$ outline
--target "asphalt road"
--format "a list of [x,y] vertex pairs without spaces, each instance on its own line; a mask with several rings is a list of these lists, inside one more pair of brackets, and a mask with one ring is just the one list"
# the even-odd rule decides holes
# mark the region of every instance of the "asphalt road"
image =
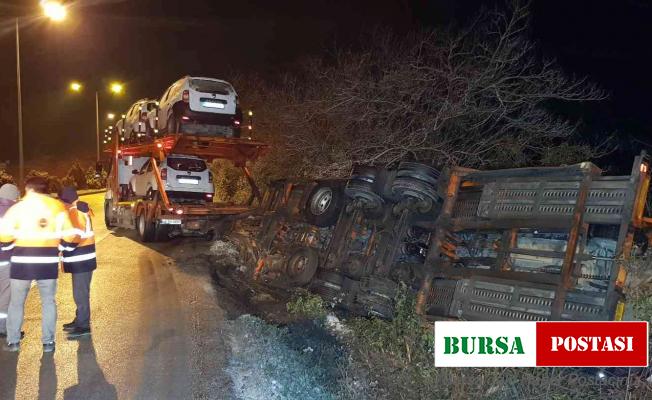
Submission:
[[192,244],[176,242],[146,246],[138,242],[133,234],[127,231],[109,232],[104,227],[102,211],[102,194],[84,196],[96,213],[94,220],[97,238],[98,268],[94,274],[91,291],[92,323],[92,337],[68,342],[60,326],[73,319],[75,309],[72,297],[70,274],[61,274],[57,293],[58,309],[56,352],[52,355],[42,353],[38,289],[32,288],[26,307],[24,330],[26,334],[19,353],[0,352],[0,399],[187,399],[194,398],[219,399],[232,398],[231,383],[224,370],[227,361],[226,340],[223,334],[225,312],[220,305],[207,269],[178,265],[169,255],[174,245],[174,252],[192,251]]

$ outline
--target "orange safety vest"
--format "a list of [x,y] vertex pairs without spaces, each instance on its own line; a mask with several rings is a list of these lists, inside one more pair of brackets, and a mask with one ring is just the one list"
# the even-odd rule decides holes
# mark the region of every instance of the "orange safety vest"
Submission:
[[47,195],[29,192],[24,198],[9,209],[0,223],[0,246],[11,251],[11,270],[10,275],[12,279],[29,280],[55,279],[58,277],[59,253],[65,250],[71,251],[76,247],[81,231],[73,227],[67,211],[62,202]]
[[69,215],[74,228],[79,229],[79,239],[76,247],[71,251],[63,251],[63,262],[64,272],[69,273],[80,273],[89,272],[97,268],[96,257],[95,240],[90,213],[90,209],[87,213],[82,211],[78,208],[87,208],[87,204],[83,202],[78,202],[78,206],[73,206],[69,208]]

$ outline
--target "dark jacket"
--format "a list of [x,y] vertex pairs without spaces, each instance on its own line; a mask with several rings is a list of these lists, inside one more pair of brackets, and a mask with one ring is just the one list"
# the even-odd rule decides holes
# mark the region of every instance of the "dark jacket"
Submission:
[[90,216],[91,212],[87,203],[79,201],[76,206],[68,208],[69,216],[73,225],[79,232],[79,240],[76,247],[70,251],[63,251],[63,262],[64,272],[69,273],[85,273],[95,270],[97,266],[94,234],[92,223]]

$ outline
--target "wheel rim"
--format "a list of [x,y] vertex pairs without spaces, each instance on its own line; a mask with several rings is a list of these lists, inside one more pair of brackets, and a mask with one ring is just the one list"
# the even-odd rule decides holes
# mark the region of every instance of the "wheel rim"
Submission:
[[310,210],[313,215],[321,215],[325,213],[329,208],[331,204],[333,197],[333,192],[331,188],[325,187],[320,189],[319,189],[311,199],[310,206]]
[[145,220],[144,215],[141,215],[138,220],[138,229],[141,236],[144,236],[145,228]]
[[295,278],[299,276],[306,270],[306,266],[308,261],[307,257],[303,255],[298,255],[300,256],[293,257],[288,266],[288,273],[291,277]]

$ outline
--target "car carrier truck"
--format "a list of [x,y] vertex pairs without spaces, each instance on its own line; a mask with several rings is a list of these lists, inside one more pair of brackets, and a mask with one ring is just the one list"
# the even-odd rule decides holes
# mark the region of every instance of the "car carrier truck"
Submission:
[[[145,143],[122,145],[117,135],[112,146],[108,151],[111,156],[104,209],[106,226],[110,229],[116,227],[135,229],[143,242],[162,240],[174,236],[199,236],[210,238],[221,234],[231,226],[234,220],[245,215],[252,210],[252,204],[262,196],[246,163],[256,160],[265,152],[268,146],[263,143],[246,138],[207,137],[188,134],[171,134]],[[180,202],[169,196],[166,192],[159,165],[169,154],[179,154],[199,157],[208,162],[218,159],[228,160],[241,170],[251,187],[251,196],[245,205],[239,205],[217,203],[212,201],[196,202]],[[157,191],[151,195],[136,197],[129,189],[129,182],[135,168],[142,166],[148,159],[157,184]]]

